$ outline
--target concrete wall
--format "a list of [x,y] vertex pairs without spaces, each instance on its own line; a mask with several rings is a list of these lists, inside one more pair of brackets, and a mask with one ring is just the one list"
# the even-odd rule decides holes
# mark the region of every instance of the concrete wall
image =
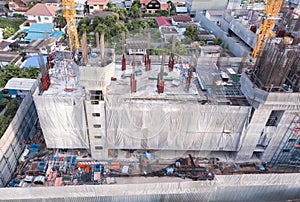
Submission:
[[[0,187],[4,187],[9,181],[17,165],[20,156],[25,148],[25,144],[21,144],[23,140],[27,140],[34,135],[36,130],[35,125],[37,121],[38,117],[36,111],[33,101],[31,93],[28,93],[26,97],[23,100],[14,118],[8,127],[6,131],[0,140]],[[36,88],[36,84],[33,88],[34,89]]]
[[[104,104],[104,100],[99,100],[99,104],[91,104],[91,100],[87,100],[85,101],[86,109],[86,113],[88,125],[89,135],[90,147],[92,158],[96,160],[107,159],[107,150],[108,149],[104,148],[106,145],[106,130],[105,115]],[[101,115],[98,117],[93,115],[93,113],[98,113]],[[101,127],[96,127],[93,125],[99,125],[100,123]]]
[[[260,140],[261,136],[264,136],[269,139],[264,148],[260,152],[261,154],[260,159],[265,162],[269,162],[272,158],[274,154],[281,146],[284,142],[284,137],[290,134],[289,128],[295,117],[295,113],[299,113],[300,109],[300,93],[269,92],[263,91],[265,92],[264,96],[262,92],[258,91],[257,87],[256,89],[244,73],[241,79],[241,89],[251,105],[255,108],[253,115],[247,129],[247,133],[241,148],[236,157],[236,161],[248,161],[252,156]],[[266,126],[269,117],[273,110],[283,110],[284,112],[281,118],[276,126]]]
[[209,21],[205,16],[200,13],[202,12],[197,12],[196,16],[195,17],[195,21],[199,21],[204,28],[208,30],[212,31],[215,36],[221,38],[223,42],[224,46],[228,46],[229,50],[233,53],[234,56],[238,57],[242,57],[245,52],[249,54],[250,54],[249,50],[246,48],[242,46],[237,43],[232,38],[228,37],[226,32],[225,32],[213,22]]
[[221,21],[221,26],[224,31],[228,32],[229,29],[243,41],[252,48],[254,47],[256,40],[257,37],[256,34],[251,31],[250,30],[250,29],[237,20],[236,20],[231,16],[229,12],[225,12]]

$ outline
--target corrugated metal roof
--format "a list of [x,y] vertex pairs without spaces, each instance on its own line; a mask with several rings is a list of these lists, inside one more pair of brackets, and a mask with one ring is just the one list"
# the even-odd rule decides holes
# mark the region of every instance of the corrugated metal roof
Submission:
[[36,81],[36,79],[19,78],[13,78],[9,80],[5,86],[4,89],[8,89],[21,90],[27,90],[29,91],[32,87],[33,85]]
[[187,7],[175,7],[176,12],[179,13],[187,13],[188,12]]
[[37,32],[42,33],[46,32],[51,33],[54,27],[54,24],[44,24],[35,23],[31,24],[31,25],[29,29],[29,32]]

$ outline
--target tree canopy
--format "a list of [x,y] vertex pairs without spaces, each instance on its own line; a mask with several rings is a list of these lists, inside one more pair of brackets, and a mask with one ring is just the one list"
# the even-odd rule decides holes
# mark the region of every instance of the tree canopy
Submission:
[[189,25],[186,29],[185,33],[184,31],[184,36],[193,41],[195,41],[197,39],[198,35],[198,30],[197,26],[191,25]]
[[16,65],[9,64],[1,68],[0,69],[0,87],[4,87],[9,79],[16,77],[19,78],[29,78],[33,79],[37,78],[37,77],[39,73],[39,69],[33,67],[25,68],[20,68],[20,67]]

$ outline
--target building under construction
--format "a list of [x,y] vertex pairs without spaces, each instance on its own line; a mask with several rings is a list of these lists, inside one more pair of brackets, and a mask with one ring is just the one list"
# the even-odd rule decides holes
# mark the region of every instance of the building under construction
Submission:
[[[240,68],[228,65],[214,64],[204,66],[198,63],[195,56],[183,57],[172,52],[168,59],[163,55],[155,61],[155,56],[144,55],[124,55],[119,64],[115,62],[113,50],[104,50],[103,47],[89,54],[83,52],[88,62],[83,66],[78,66],[73,62],[62,55],[52,57],[49,61],[53,68],[49,68],[50,86],[34,97],[39,119],[48,148],[59,149],[88,149],[93,159],[102,160],[129,157],[136,153],[151,152],[158,159],[172,159],[185,156],[189,153],[196,157],[207,158],[215,158],[226,161],[244,162],[254,160],[269,162],[278,160],[275,153],[283,148],[284,141],[296,130],[299,119],[299,51],[292,41],[288,44],[278,38],[269,43],[262,57],[258,59],[255,65],[249,66],[245,73],[239,74]],[[287,160],[297,159],[297,137],[292,151]],[[130,46],[129,42],[125,45]]]

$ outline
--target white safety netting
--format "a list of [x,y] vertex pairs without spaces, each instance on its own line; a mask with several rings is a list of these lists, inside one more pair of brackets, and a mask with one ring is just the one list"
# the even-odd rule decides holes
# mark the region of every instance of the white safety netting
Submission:
[[39,119],[46,143],[48,148],[89,148],[88,137],[86,127],[86,122],[84,110],[84,97],[79,97],[47,96],[34,96],[34,102],[35,102]]
[[93,185],[54,187],[40,187],[18,188],[9,188],[0,190],[1,196],[0,201],[49,201],[53,202],[78,201],[86,202],[111,201],[185,201],[270,201],[282,201],[295,200],[300,198],[300,174],[258,174],[250,175],[238,175],[216,176],[215,181],[199,181],[195,182],[186,180],[180,180],[177,178],[169,178],[169,182],[161,182],[161,178],[156,178],[157,182],[148,182],[149,178],[140,178],[139,183],[125,184],[118,184],[118,179],[116,177],[117,185],[103,185],[97,186]]
[[136,100],[124,99],[119,96],[108,95],[106,104],[107,126],[107,143],[109,148],[124,149],[149,149],[172,150],[185,150],[232,151],[238,151],[245,134],[244,130],[247,125],[250,112],[250,107],[243,106],[209,105],[202,105],[199,103],[186,103],[173,101],[166,101]]

